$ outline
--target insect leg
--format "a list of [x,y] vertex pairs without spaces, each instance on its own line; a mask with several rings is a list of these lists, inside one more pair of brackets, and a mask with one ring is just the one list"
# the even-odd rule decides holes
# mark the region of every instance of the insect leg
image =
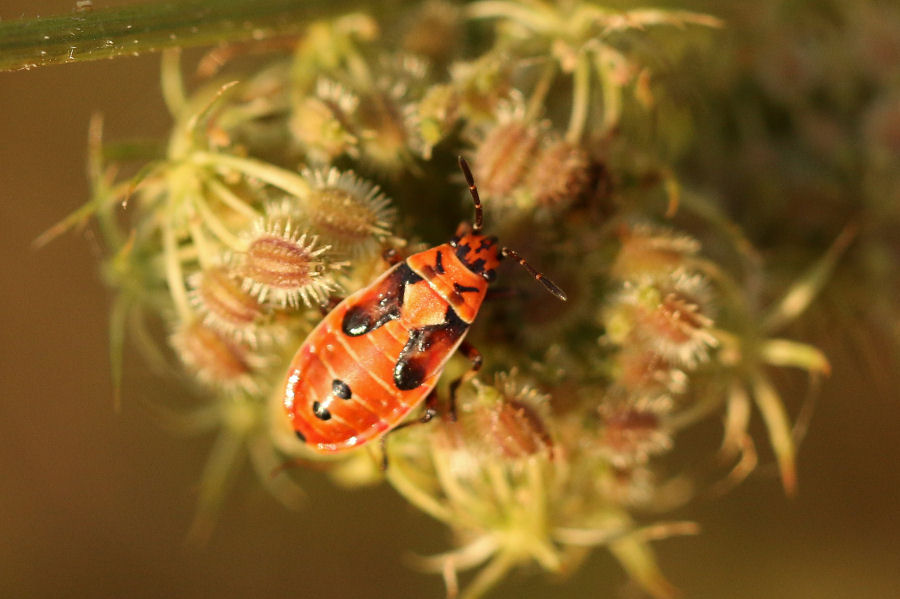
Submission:
[[521,292],[519,289],[508,287],[489,287],[485,296],[485,301],[493,301],[507,299],[512,299],[521,297]]
[[327,315],[345,298],[331,295],[324,303],[319,305],[319,309],[323,317]]
[[437,405],[438,399],[436,388],[431,390],[425,399],[425,406],[421,417],[415,420],[405,422],[399,425],[385,434],[380,438],[380,442],[382,455],[382,470],[386,471],[388,466],[387,441],[389,436],[399,430],[415,425],[429,423],[438,413]]
[[382,253],[382,258],[389,266],[393,266],[404,260],[403,256],[400,253],[395,247],[389,247],[384,249]]
[[450,383],[449,389],[450,395],[450,402],[449,413],[451,418],[454,423],[457,419],[457,409],[456,405],[457,391],[460,385],[474,377],[481,367],[483,362],[482,354],[472,345],[466,341],[463,341],[458,349],[467,358],[471,361],[471,367],[462,375]]

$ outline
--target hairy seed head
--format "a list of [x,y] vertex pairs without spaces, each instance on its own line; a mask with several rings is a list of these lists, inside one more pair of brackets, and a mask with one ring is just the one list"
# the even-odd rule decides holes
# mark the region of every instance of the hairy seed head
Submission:
[[202,316],[203,323],[216,330],[240,340],[246,340],[254,344],[256,340],[256,330],[265,313],[264,308],[256,298],[243,289],[237,276],[231,269],[225,266],[215,266],[196,273],[188,279],[191,287],[190,298],[193,305]]
[[345,264],[331,259],[329,255],[330,246],[318,246],[317,237],[301,231],[296,217],[289,214],[293,205],[282,203],[271,207],[266,217],[257,221],[253,233],[249,235],[246,250],[237,258],[238,264],[236,270],[243,278],[243,288],[257,298],[259,302],[269,302],[279,306],[297,308],[301,304],[324,303],[330,293],[338,289],[332,274]]
[[488,452],[506,459],[522,459],[544,451],[552,456],[553,443],[544,421],[547,398],[521,379],[515,370],[509,373],[501,373],[496,376],[492,386],[479,385],[475,400],[470,405],[472,423],[472,441],[481,446]]
[[180,325],[170,337],[170,344],[186,367],[203,383],[222,388],[242,387],[248,390],[255,389],[251,376],[254,359],[247,347],[226,337],[198,320]]
[[478,144],[472,161],[475,179],[478,183],[479,189],[484,196],[500,200],[509,198],[514,190],[524,183],[538,148],[539,139],[536,127],[521,120],[512,120],[494,126],[487,132],[482,141]]
[[619,374],[616,381],[626,389],[632,392],[666,392],[676,394],[685,393],[687,386],[687,376],[685,372],[673,366],[671,362],[654,351],[635,346],[625,346],[616,356]]
[[341,85],[326,79],[320,79],[317,83],[315,95],[302,98],[294,105],[290,123],[290,130],[294,137],[305,150],[310,161],[316,163],[328,163],[342,154],[356,155],[358,139],[351,129],[350,122],[357,108],[359,101],[357,97],[344,89]]
[[666,396],[635,396],[619,390],[602,402],[599,408],[602,426],[598,442],[600,451],[616,468],[625,468],[646,463],[651,456],[665,452],[672,447],[672,438],[662,425],[661,416],[671,409],[671,400]]
[[620,230],[621,247],[610,272],[619,279],[633,278],[644,275],[658,275],[665,274],[685,265],[687,260],[697,254],[700,248],[699,242],[691,237],[668,229],[654,227],[647,225],[640,224],[632,226],[623,226]]
[[402,41],[403,51],[426,57],[434,63],[442,63],[449,59],[454,53],[462,39],[460,30],[462,13],[459,6],[453,3],[441,0],[428,0],[417,9],[412,21],[409,25]]
[[376,185],[358,178],[352,171],[341,172],[333,168],[326,170],[304,171],[304,175],[314,188],[305,201],[304,213],[312,229],[324,240],[338,251],[354,257],[358,257],[375,251],[383,240],[389,236],[395,213],[387,198]]
[[411,163],[415,155],[422,153],[423,145],[418,120],[417,103],[424,92],[427,79],[427,64],[420,58],[406,53],[384,56],[379,63],[379,75],[373,83],[357,82],[354,91],[360,99],[350,125],[359,141],[360,159],[371,168],[387,175],[394,176]]
[[665,359],[676,365],[691,369],[708,358],[708,350],[718,344],[711,331],[714,321],[709,315],[708,286],[704,277],[699,274],[688,275],[681,270],[653,286],[645,288],[642,299],[635,304],[635,334],[644,347],[649,347]]
[[540,150],[533,168],[530,172],[528,184],[538,203],[549,208],[562,209],[569,205],[584,192],[590,181],[590,161],[585,151],[580,147],[563,140],[555,140],[546,145]]
[[621,291],[610,298],[602,313],[607,339],[620,346],[628,346],[633,350],[655,354],[672,367],[690,370],[708,359],[709,349],[716,346],[718,342],[714,335],[709,286],[704,276],[698,273],[690,274],[680,269],[663,277],[644,276],[636,280],[625,281]]

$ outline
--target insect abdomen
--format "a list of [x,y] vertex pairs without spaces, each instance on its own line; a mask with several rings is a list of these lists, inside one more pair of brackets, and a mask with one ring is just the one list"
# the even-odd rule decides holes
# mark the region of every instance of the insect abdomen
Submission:
[[394,383],[394,371],[399,357],[409,338],[409,328],[398,319],[387,323],[378,329],[379,333],[350,337],[341,332],[340,323],[344,310],[335,310],[318,328],[295,359],[289,374],[286,397],[292,397],[293,403],[287,410],[292,416],[294,427],[310,445],[323,452],[335,452],[362,444],[399,424],[433,387],[440,373],[432,373],[413,389],[401,390]]
[[329,453],[351,448],[377,437],[400,423],[407,415],[434,387],[447,360],[464,338],[469,326],[447,302],[444,277],[423,278],[406,264],[399,264],[368,287],[352,295],[332,310],[308,337],[292,362],[285,390],[285,406],[299,437],[316,450]]

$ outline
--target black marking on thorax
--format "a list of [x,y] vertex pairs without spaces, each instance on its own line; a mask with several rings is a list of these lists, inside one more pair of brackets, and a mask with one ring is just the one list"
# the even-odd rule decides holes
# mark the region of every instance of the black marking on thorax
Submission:
[[429,354],[432,350],[441,352],[450,350],[460,337],[466,332],[469,325],[458,316],[452,307],[448,306],[443,323],[421,327],[410,331],[408,341],[401,352],[393,372],[394,385],[401,390],[411,390],[420,386],[429,374],[428,369],[429,363],[435,358]]
[[471,292],[477,292],[481,290],[477,287],[465,286],[455,281],[453,285],[454,287],[454,291],[460,294]]
[[454,247],[456,248],[456,255],[460,260],[461,262],[466,263],[465,259],[467,255],[471,250],[470,244],[466,243],[461,243],[463,244],[456,243]]
[[485,250],[493,245],[496,241],[496,237],[486,237],[481,240],[479,246],[477,249],[478,252]]
[[457,282],[454,282],[453,286],[454,288],[448,299],[452,306],[459,306],[464,304],[465,300],[462,295],[463,293],[470,292],[477,292],[481,290],[476,287],[464,286]]
[[472,272],[478,273],[482,273],[486,265],[486,260],[482,258],[478,258],[471,263],[472,264],[467,265]]
[[444,274],[445,270],[442,261],[443,252],[437,249],[436,256],[436,261],[434,271],[439,274]]
[[342,320],[341,329],[344,334],[352,337],[364,335],[395,319],[399,318],[403,301],[403,297],[406,285],[419,283],[423,279],[417,274],[404,262],[397,266],[391,275],[380,283],[379,287],[373,291],[373,297],[366,297],[358,303],[348,308]]
[[436,254],[435,265],[433,266],[426,264],[419,265],[419,269],[426,280],[431,280],[440,275],[445,274],[445,268],[443,264],[443,252],[439,250],[436,250]]

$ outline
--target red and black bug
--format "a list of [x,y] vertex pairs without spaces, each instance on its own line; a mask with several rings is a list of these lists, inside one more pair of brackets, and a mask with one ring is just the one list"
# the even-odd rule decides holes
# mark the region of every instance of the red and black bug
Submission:
[[460,349],[473,363],[469,371],[451,384],[451,407],[458,385],[477,371],[481,364],[481,355],[463,340],[479,310],[502,257],[512,257],[559,299],[565,301],[566,293],[534,269],[512,249],[498,247],[496,238],[482,235],[483,211],[470,169],[463,158],[458,160],[468,183],[476,211],[473,225],[462,224],[451,242],[414,254],[395,265],[371,284],[341,301],[308,336],[291,361],[284,386],[283,404],[298,437],[319,453],[331,453],[354,448],[379,437],[400,425],[413,408],[429,397],[423,421],[433,417],[434,389],[446,363],[455,350]]

